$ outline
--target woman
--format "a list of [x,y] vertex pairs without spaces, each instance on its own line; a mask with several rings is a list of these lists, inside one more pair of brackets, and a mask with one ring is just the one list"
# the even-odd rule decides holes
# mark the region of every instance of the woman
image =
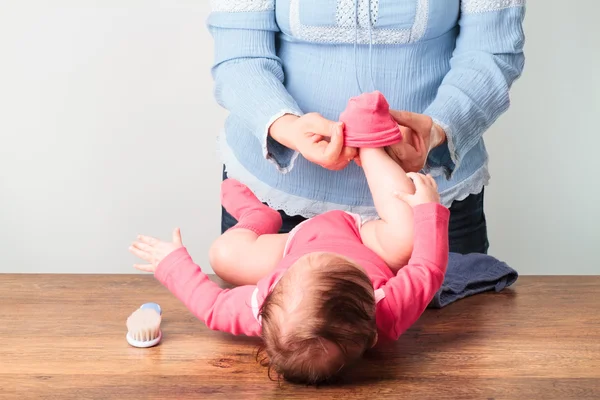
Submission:
[[[406,139],[388,151],[408,171],[423,170],[435,176],[444,206],[450,207],[450,251],[460,253],[487,253],[488,245],[482,191],[489,179],[486,151],[482,135],[509,106],[509,89],[521,73],[524,65],[522,24],[526,0],[213,0],[208,24],[215,41],[215,62],[213,70],[217,102],[230,111],[221,143],[227,174],[247,184],[261,199],[284,215],[284,229],[288,230],[304,219],[331,209],[340,209],[366,215],[376,214],[363,170],[353,161],[357,149],[338,147],[335,134],[342,129],[336,122],[348,99],[366,91],[379,90],[385,95]],[[224,212],[222,223],[224,231],[236,221]]]

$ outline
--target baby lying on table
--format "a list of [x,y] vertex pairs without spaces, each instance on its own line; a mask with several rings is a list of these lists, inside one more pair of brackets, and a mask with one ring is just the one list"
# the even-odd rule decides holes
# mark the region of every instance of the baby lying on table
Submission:
[[282,222],[279,213],[262,204],[246,186],[232,179],[224,181],[222,187],[222,203],[226,210],[238,220],[238,224],[217,239],[211,249],[211,265],[224,280],[241,286],[231,289],[222,289],[210,280],[192,260],[182,243],[179,230],[174,231],[172,243],[140,235],[129,250],[150,264],[135,267],[150,272],[212,330],[262,337],[270,368],[290,382],[319,383],[328,380],[358,360],[364,352],[376,344],[379,336],[395,340],[419,318],[442,284],[448,261],[448,232],[449,210],[440,204],[435,181],[429,176],[407,173],[381,148],[361,148],[359,155],[380,219],[361,222],[360,216],[340,211],[331,211],[305,221],[288,234],[277,234]]

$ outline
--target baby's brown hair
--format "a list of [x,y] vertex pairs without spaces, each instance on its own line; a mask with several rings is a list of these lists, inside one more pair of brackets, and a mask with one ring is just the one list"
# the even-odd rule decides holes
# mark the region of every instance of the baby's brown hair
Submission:
[[298,316],[301,322],[289,329],[283,326],[279,313],[286,312],[285,294],[280,284],[276,285],[272,292],[266,297],[260,311],[264,344],[262,351],[266,356],[262,361],[263,365],[269,366],[269,377],[272,371],[276,372],[277,376],[294,383],[317,384],[329,381],[343,369],[361,357],[363,353],[373,345],[377,339],[377,329],[375,321],[375,300],[370,279],[362,270],[349,261],[341,257],[331,256],[319,263],[319,268],[312,272],[309,286],[305,291],[310,300],[308,306],[302,308]]

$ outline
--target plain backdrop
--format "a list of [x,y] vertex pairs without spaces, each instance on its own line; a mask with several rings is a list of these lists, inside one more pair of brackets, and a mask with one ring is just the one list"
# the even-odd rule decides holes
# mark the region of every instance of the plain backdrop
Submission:
[[[172,227],[181,226],[184,240],[198,264],[207,267],[207,249],[219,233],[219,187],[221,172],[216,143],[226,113],[213,100],[211,75],[212,41],[204,23],[209,11],[209,1],[171,0],[68,1],[0,0],[0,272],[131,273],[134,259],[126,250],[138,232],[169,238]],[[600,28],[597,22],[600,6],[596,0],[579,0],[566,6],[562,0],[529,1],[526,19],[526,70],[512,91],[512,108],[485,135],[491,159],[492,181],[485,194],[492,255],[508,262],[522,274],[600,274],[599,194],[600,102]]]

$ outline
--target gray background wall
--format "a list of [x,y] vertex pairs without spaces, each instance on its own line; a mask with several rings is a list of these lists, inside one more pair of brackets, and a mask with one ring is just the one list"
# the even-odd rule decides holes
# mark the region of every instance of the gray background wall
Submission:
[[[56,0],[50,3],[38,0],[0,1],[0,272],[130,273],[134,258],[127,253],[127,246],[138,232],[169,238],[172,227],[181,226],[185,242],[200,265],[207,266],[207,250],[219,231],[219,196],[220,168],[215,142],[226,114],[214,102],[209,69],[212,57],[212,41],[204,25],[210,8],[207,1],[128,0],[124,1]],[[600,274],[598,251],[600,216],[599,206],[600,90],[600,29],[596,23],[600,8],[595,0],[580,0],[566,7],[562,1],[529,1],[526,22],[527,70],[512,92],[513,108],[486,134],[493,178],[485,196],[493,255],[509,262],[523,274]]]

